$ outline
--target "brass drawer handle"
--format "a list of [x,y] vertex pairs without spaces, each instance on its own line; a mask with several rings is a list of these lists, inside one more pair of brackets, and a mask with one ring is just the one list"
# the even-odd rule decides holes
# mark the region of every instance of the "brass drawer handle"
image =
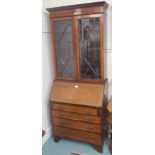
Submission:
[[78,121],[78,119],[77,118],[73,118],[74,121]]
[[89,126],[86,126],[87,131],[88,130],[92,130],[93,128]]
[[92,138],[88,136],[90,135],[86,135],[85,137],[86,139],[90,139]]
[[86,115],[87,114],[89,115],[93,113],[89,111],[86,111]]

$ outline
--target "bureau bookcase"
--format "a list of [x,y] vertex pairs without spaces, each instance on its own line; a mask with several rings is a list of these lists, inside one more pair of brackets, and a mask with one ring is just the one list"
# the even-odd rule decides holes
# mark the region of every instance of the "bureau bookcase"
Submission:
[[104,50],[105,34],[106,10],[109,5],[105,2],[95,2],[97,3],[92,3],[77,5],[67,6],[52,8],[48,8],[50,18],[51,36],[52,53],[54,65],[55,77],[52,88],[50,98],[51,119],[52,125],[53,137],[56,142],[62,138],[66,138],[74,140],[78,140],[82,142],[86,142],[92,144],[98,151],[102,152],[104,140],[104,70]]

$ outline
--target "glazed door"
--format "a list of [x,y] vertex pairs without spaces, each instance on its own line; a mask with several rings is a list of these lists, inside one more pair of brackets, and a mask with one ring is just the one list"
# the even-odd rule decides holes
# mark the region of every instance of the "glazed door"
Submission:
[[76,69],[75,58],[74,47],[73,42],[74,44],[73,37],[73,19],[71,18],[59,18],[57,19],[53,19],[52,22],[53,38],[54,42],[53,42],[55,58],[55,63],[56,79],[74,80],[76,77]]
[[103,72],[104,65],[103,60],[104,60],[103,49],[103,15],[101,14],[92,14],[94,15],[89,15],[79,16],[77,17],[78,23],[77,21],[78,27],[77,25],[78,31],[78,36],[79,60],[79,64],[80,80],[87,81],[103,81],[104,77]]

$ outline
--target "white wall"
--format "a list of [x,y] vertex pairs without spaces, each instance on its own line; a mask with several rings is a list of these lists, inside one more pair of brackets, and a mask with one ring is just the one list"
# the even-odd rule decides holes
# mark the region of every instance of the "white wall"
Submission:
[[[50,23],[48,13],[45,9],[46,8],[56,7],[61,6],[79,4],[92,2],[103,1],[103,0],[56,0],[43,0],[42,21],[42,48],[43,46],[42,53],[43,51],[42,58],[42,72],[43,76],[42,87],[43,87],[42,94],[42,130],[43,128],[46,132],[46,134],[43,139],[43,144],[49,137],[51,133],[51,126],[49,112],[49,97],[50,91],[54,76],[52,64],[52,59],[50,37],[50,26],[49,28]],[[112,96],[111,95],[112,90],[111,89],[112,69],[112,36],[111,38],[112,31],[112,27],[111,29],[112,23],[111,24],[112,18],[112,13],[111,0],[106,0],[109,5],[107,12],[107,26],[106,24],[107,32],[107,42],[105,48],[105,55],[107,58],[107,67],[106,65],[107,71],[107,77],[109,81],[108,93],[108,97]]]
[[[49,15],[45,12],[43,10],[42,15],[42,81],[43,79],[42,84],[42,130],[43,128],[46,132],[46,133],[43,139],[43,144],[49,137],[51,133],[50,131],[51,129],[50,117],[49,106],[49,99],[50,91],[52,84],[54,75],[52,71],[52,57],[51,46],[50,39],[51,41],[50,34],[50,29],[49,25],[50,25],[49,19]],[[43,7],[44,9],[44,4]]]

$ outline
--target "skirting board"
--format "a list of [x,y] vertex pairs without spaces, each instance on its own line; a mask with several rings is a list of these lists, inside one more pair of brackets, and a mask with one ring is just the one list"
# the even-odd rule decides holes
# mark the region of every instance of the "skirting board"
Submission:
[[44,145],[46,141],[50,138],[52,134],[52,130],[51,125],[45,132],[45,134],[42,139],[42,147]]

